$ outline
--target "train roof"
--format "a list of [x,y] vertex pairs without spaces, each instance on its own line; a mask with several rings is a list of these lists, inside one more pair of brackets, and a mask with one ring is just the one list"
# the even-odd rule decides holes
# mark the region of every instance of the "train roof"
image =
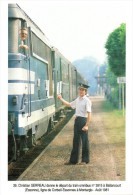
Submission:
[[67,59],[56,47],[52,47],[52,50],[58,54],[56,55],[59,55],[63,60],[67,61],[67,63],[74,67],[75,70],[78,70],[76,68],[72,63],[72,62]]

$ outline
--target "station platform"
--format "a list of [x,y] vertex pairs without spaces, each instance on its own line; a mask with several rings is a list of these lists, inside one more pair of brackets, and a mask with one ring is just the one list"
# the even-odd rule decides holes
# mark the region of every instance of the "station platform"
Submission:
[[117,174],[116,172],[115,161],[112,154],[106,137],[104,133],[104,126],[97,107],[98,107],[99,102],[104,100],[104,98],[92,98],[93,109],[92,120],[89,126],[89,130],[90,154],[90,163],[85,165],[64,165],[65,162],[69,161],[69,159],[72,147],[73,135],[74,115],[62,130],[55,138],[34,161],[23,173],[17,180],[20,181],[34,181],[47,180],[45,181],[52,180],[57,180],[61,181],[62,180],[82,181],[86,180],[90,181],[113,180],[118,180]]

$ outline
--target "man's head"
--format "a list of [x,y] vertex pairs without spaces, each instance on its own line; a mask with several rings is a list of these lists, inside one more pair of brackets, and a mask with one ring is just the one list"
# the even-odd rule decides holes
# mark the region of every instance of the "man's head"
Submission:
[[87,94],[87,90],[89,86],[81,83],[79,83],[79,87],[78,88],[79,92],[79,96],[82,97]]
[[28,36],[28,32],[27,28],[22,28],[21,30],[20,28],[19,34],[22,41],[26,40]]

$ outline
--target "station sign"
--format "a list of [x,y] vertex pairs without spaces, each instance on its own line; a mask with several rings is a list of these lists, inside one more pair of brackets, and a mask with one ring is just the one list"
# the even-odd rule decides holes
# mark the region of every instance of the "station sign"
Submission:
[[118,84],[125,83],[126,83],[126,77],[117,77],[117,82]]

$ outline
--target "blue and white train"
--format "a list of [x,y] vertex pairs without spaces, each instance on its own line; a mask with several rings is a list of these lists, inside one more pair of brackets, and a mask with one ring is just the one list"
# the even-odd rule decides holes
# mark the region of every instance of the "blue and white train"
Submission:
[[79,82],[87,84],[87,81],[83,78],[72,64],[72,63],[65,58],[58,50],[51,46],[51,45],[43,32],[17,4],[9,4],[8,9],[8,136],[9,144],[8,148],[9,152],[9,160],[15,160],[21,151],[26,151],[30,147],[28,146],[36,144],[36,140],[43,136],[44,134],[52,128],[54,121],[58,121],[58,119],[63,112],[65,108],[60,101],[57,100],[57,94],[61,93],[66,100],[71,101],[76,98],[77,94],[77,86]]

